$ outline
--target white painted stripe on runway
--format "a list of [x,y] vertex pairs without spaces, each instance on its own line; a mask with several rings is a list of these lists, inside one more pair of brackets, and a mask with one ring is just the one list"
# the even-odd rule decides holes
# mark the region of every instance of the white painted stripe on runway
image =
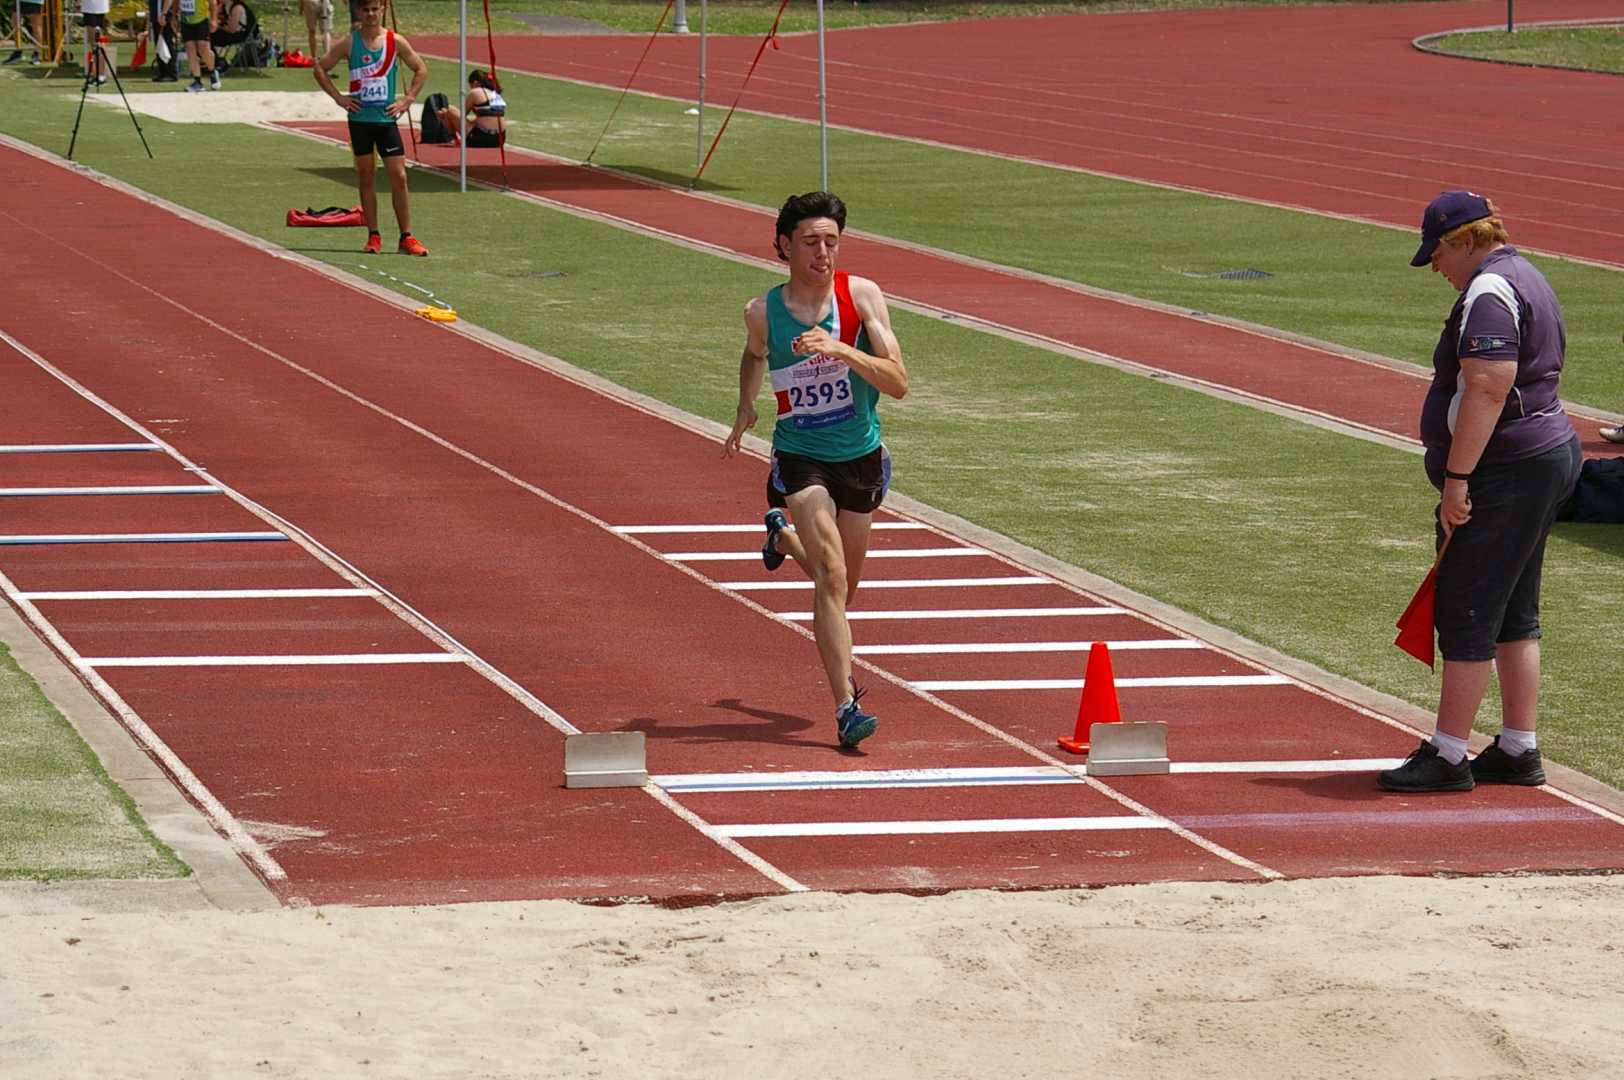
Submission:
[[[1290,684],[1292,680],[1282,675],[1270,674],[1228,676],[1180,676],[1115,678],[1116,687],[1220,687],[1278,685]],[[1078,689],[1083,686],[1083,678],[1068,679],[910,681],[910,685],[918,689],[933,691],[1029,690],[1046,689]]]
[[81,666],[98,669],[120,667],[304,666],[425,664],[444,663],[469,663],[471,658],[465,654],[445,652],[425,653],[275,655],[162,656],[81,658],[78,662]]
[[377,590],[368,588],[288,588],[280,589],[157,590],[103,590],[26,592],[20,594],[23,598],[36,601],[166,600],[277,599],[355,597],[376,597],[380,595]]
[[[1032,642],[948,643],[883,644],[853,645],[853,654],[872,655],[998,654],[1013,653],[1086,652],[1092,649],[1093,641],[1039,641]],[[1197,650],[1206,648],[1204,643],[1190,639],[1143,639],[1105,642],[1111,652],[1147,650]]]
[[[611,526],[610,531],[622,535],[689,534],[750,533],[766,534],[764,523],[758,522],[751,524],[710,524],[676,525],[668,524]],[[904,522],[875,522],[870,527],[875,530],[923,530],[928,527],[922,523]]]
[[68,496],[205,494],[219,493],[221,489],[211,485],[148,485],[144,486],[66,487],[34,487],[0,488],[0,497]]
[[0,453],[53,453],[158,451],[162,448],[156,443],[98,443],[94,444],[22,444],[0,445]]
[[[860,586],[864,592],[878,589],[950,588],[1019,586],[1057,584],[1052,579],[1039,576],[1005,576],[981,578],[889,579],[863,579]],[[784,581],[770,581],[718,582],[721,587],[737,591],[806,591],[814,589],[814,583],[809,580],[788,580]]]
[[[1073,607],[945,609],[881,611],[847,611],[847,621],[876,620],[950,619],[1095,616],[1127,614],[1124,608],[1112,606]],[[790,621],[811,621],[814,617],[813,612],[773,612],[778,618]]]
[[[651,776],[649,780],[672,794],[684,794],[805,790],[904,789],[936,787],[1012,786],[1058,784],[1085,784],[1085,780],[1074,772],[1057,766],[1020,766],[922,769],[671,774]],[[1405,759],[1397,758],[1304,760],[1171,762],[1172,774],[1256,774],[1373,772],[1396,767]]]
[[285,541],[288,537],[280,532],[228,532],[208,533],[199,533],[69,534],[0,535],[0,545],[92,544],[97,543],[173,543],[196,542]]
[[[958,557],[989,556],[989,551],[978,547],[937,547],[916,549],[872,549],[867,552],[866,559]],[[671,561],[688,562],[717,561],[753,561],[762,558],[759,550],[746,551],[692,552],[662,553],[663,557]]]
[[980,819],[928,821],[813,822],[716,825],[715,830],[722,835],[736,839],[751,838],[826,836],[926,835],[991,833],[1155,830],[1170,828],[1172,822],[1136,816],[1122,815],[1099,817]]
[[656,775],[649,779],[669,792],[735,792],[793,790],[836,790],[866,788],[898,788],[996,785],[1055,784],[1082,784],[1081,779],[1065,769],[1054,766],[1021,766],[1015,767],[945,768],[924,769],[769,772]]

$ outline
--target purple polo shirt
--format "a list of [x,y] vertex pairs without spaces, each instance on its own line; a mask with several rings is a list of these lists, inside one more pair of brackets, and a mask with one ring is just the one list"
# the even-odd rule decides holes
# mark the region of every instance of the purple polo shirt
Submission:
[[1479,461],[1484,465],[1529,459],[1566,442],[1574,432],[1557,393],[1565,350],[1565,327],[1559,302],[1544,276],[1512,247],[1506,245],[1488,255],[1450,312],[1432,360],[1436,372],[1422,405],[1420,428],[1429,474],[1437,472],[1433,482],[1440,484],[1465,383],[1461,376],[1461,358],[1516,362],[1517,376],[1498,423]]

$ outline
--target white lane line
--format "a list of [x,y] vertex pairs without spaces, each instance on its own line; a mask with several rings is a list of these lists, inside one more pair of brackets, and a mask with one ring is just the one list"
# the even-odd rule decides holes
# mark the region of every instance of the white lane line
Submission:
[[200,808],[211,824],[269,880],[286,880],[286,872],[246,830],[179,757],[95,670],[85,667],[79,654],[33,603],[23,598],[10,579],[0,571],[0,591],[6,594],[35,629],[63,657],[77,668],[95,693],[109,706],[137,742],[161,764],[178,785]]
[[[1115,678],[1116,687],[1218,687],[1280,685],[1290,684],[1292,680],[1282,675],[1270,674],[1227,676],[1180,676]],[[973,680],[914,681],[909,684],[921,690],[938,691],[1024,690],[1051,689],[1080,689],[1085,681],[1079,677],[1073,679]]]
[[[695,524],[691,525],[667,524],[610,526],[608,530],[620,535],[660,535],[742,533],[765,534],[765,527],[760,521],[752,524]],[[913,522],[876,522],[871,525],[872,530],[925,530],[929,526]]]
[[77,663],[86,668],[269,666],[381,665],[410,664],[469,663],[471,658],[462,653],[438,652],[434,653],[408,653],[281,655],[150,656],[82,658]]
[[[951,588],[1021,586],[1058,584],[1052,579],[1040,576],[1011,576],[1000,577],[913,579],[864,579],[860,586],[865,592],[880,589]],[[809,580],[770,581],[718,582],[721,587],[739,592],[762,591],[811,591],[815,584]]]
[[[649,781],[674,794],[701,794],[803,790],[873,790],[953,787],[1085,784],[1085,778],[1059,766],[1016,766],[919,769],[672,774],[651,776]],[[1171,773],[1215,775],[1370,772],[1397,767],[1404,760],[1399,758],[1356,759],[1172,762]]]
[[[1026,642],[881,644],[853,645],[853,654],[872,655],[998,654],[1015,653],[1085,652],[1092,650],[1093,641],[1030,641]],[[1145,650],[1199,650],[1207,647],[1204,643],[1191,639],[1145,639],[1105,642],[1111,652]]]
[[[866,559],[958,557],[991,556],[990,552],[985,549],[976,547],[939,547],[915,549],[881,549],[867,551]],[[752,561],[761,559],[761,554],[758,550],[746,551],[694,552],[662,553],[665,559],[682,562],[720,561]]]
[[103,590],[26,592],[18,594],[26,599],[38,601],[174,600],[334,598],[339,597],[379,597],[379,590],[368,588],[286,588],[280,589],[155,590]]
[[[945,609],[880,611],[847,611],[847,621],[874,620],[957,619],[1125,615],[1127,610],[1114,606],[1070,607]],[[777,618],[789,621],[811,621],[815,613],[808,612],[772,612]]]
[[209,542],[286,541],[288,536],[281,532],[200,532],[194,533],[63,534],[0,535],[0,545],[100,544],[105,543],[174,543]]
[[157,451],[162,449],[157,443],[100,443],[96,444],[20,444],[0,445],[0,453],[60,453],[83,452],[124,452]]
[[144,486],[66,487],[30,487],[0,488],[0,497],[65,496],[213,494],[221,492],[218,487],[210,485],[148,485]]
[[713,825],[679,803],[654,783],[646,783],[642,790],[680,819],[686,822],[708,839],[766,877],[775,882],[791,893],[801,893],[810,891],[808,887],[746,848],[731,837],[722,833]]
[[920,821],[820,822],[715,825],[714,829],[721,835],[733,838],[970,834],[987,833],[1157,830],[1171,828],[1171,822],[1131,815],[1117,816]]

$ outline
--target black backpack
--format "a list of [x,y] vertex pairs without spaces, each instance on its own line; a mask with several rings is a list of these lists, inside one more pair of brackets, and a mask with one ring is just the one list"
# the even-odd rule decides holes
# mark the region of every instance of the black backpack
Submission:
[[419,141],[426,144],[449,143],[453,141],[453,136],[441,120],[439,110],[449,107],[449,100],[444,93],[432,93],[424,101],[421,119],[421,133]]

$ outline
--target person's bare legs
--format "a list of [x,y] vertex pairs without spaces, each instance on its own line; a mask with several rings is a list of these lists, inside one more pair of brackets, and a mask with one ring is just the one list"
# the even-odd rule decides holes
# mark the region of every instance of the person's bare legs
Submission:
[[821,487],[809,487],[787,497],[787,508],[795,526],[793,534],[787,531],[779,534],[780,550],[796,560],[814,583],[813,620],[814,636],[835,704],[838,708],[851,698],[851,635],[845,612],[850,588],[842,533],[837,522],[837,510],[827,490]]
[[397,155],[385,159],[385,167],[391,188],[392,204],[400,233],[405,234],[411,232],[408,185],[406,163],[404,155]]
[[1529,732],[1535,731],[1537,724],[1537,703],[1541,664],[1538,638],[1497,644],[1495,667],[1499,679],[1504,727]]
[[453,135],[460,137],[462,133],[462,119],[457,110],[451,107],[447,107],[437,111],[442,123]]
[[[871,529],[872,515],[836,510],[836,527],[840,534],[846,569],[847,585],[845,603],[849,606],[855,597],[866,555]],[[793,527],[777,533],[775,549],[790,558],[806,571],[807,565],[806,552]]]
[[379,221],[375,182],[375,158],[370,152],[365,156],[356,156],[354,160],[357,174],[358,186],[365,223],[369,233],[379,233]]
[[1494,662],[1451,661],[1446,659],[1443,663],[1442,683],[1436,727],[1439,732],[1464,741],[1469,738],[1472,726],[1485,692]]

